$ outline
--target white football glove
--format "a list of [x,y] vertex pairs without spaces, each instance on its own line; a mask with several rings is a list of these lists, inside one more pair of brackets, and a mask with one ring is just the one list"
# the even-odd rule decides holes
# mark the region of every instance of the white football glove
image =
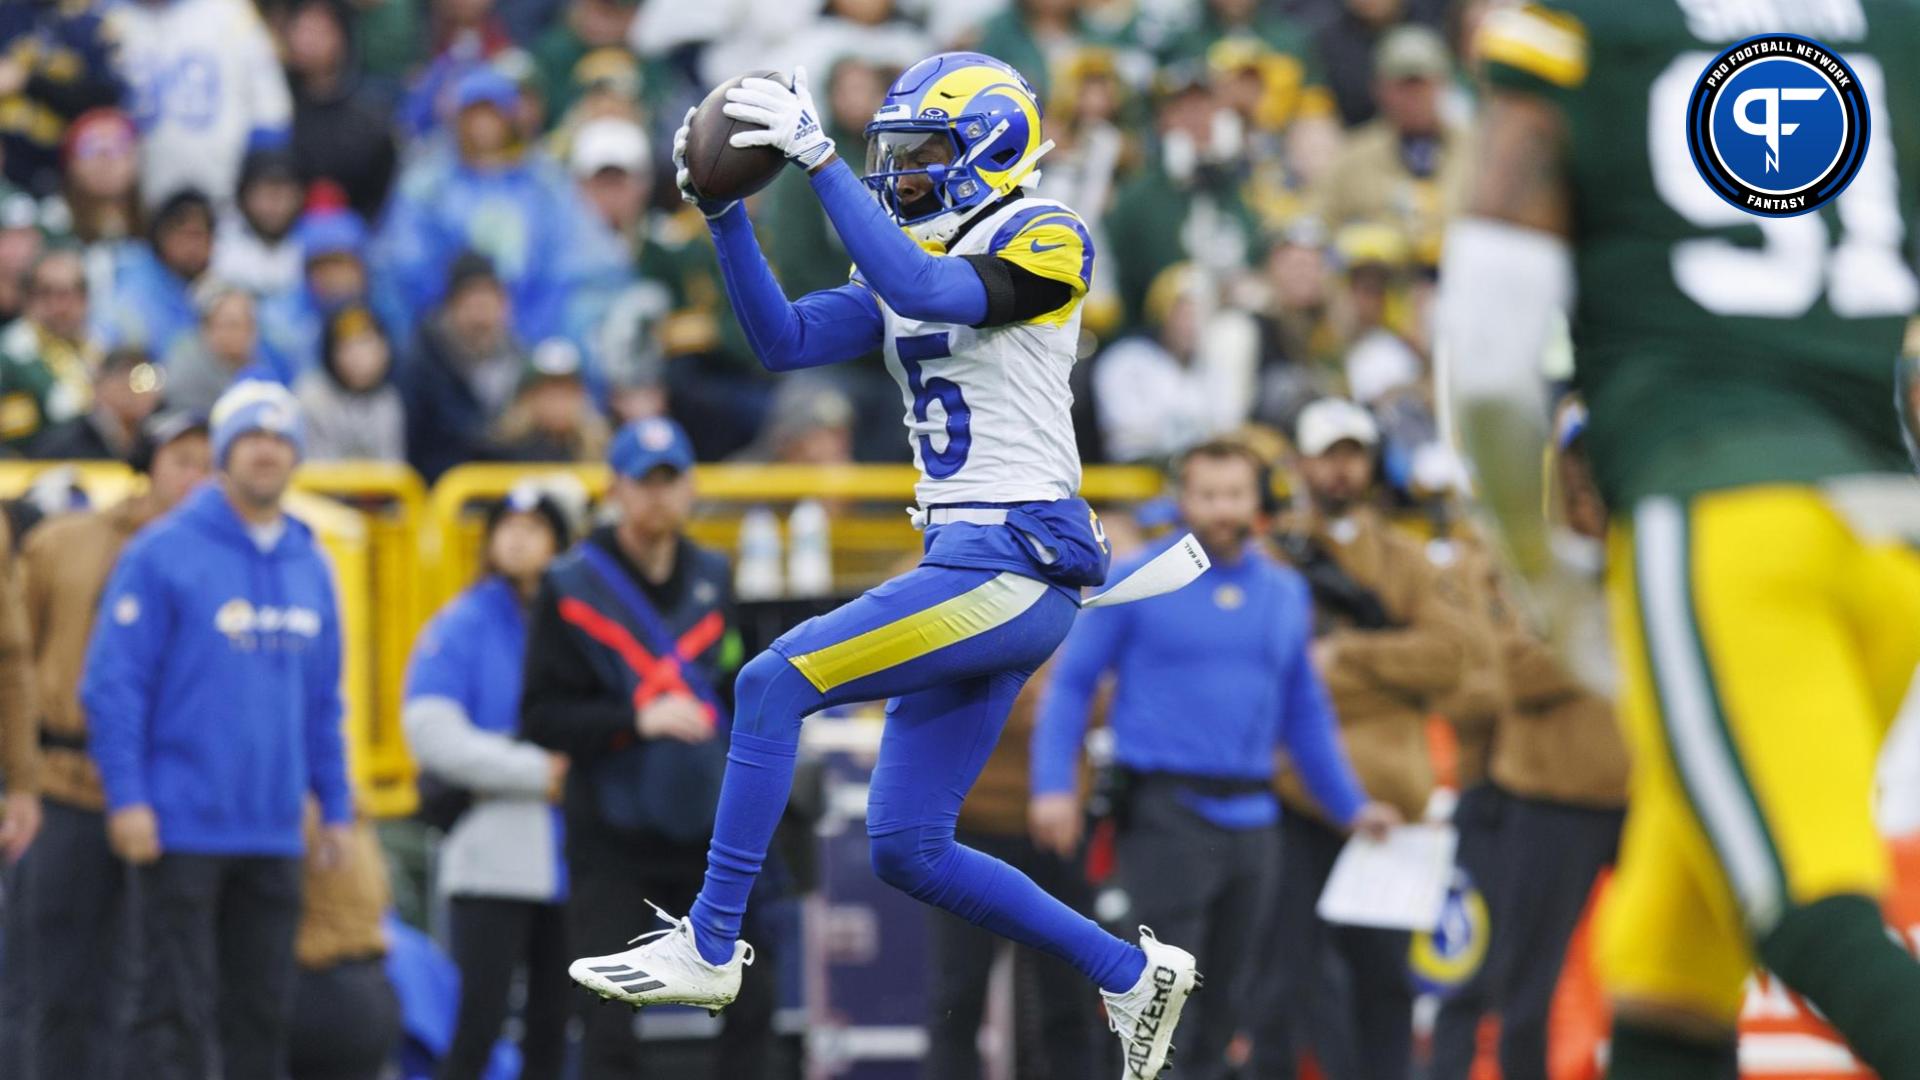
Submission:
[[731,136],[730,143],[735,148],[769,146],[779,150],[804,169],[811,170],[827,162],[835,152],[834,143],[826,134],[819,120],[819,113],[810,94],[804,67],[795,67],[790,88],[773,79],[749,77],[727,92],[723,113],[732,118],[761,126],[761,130],[737,132]]
[[686,163],[686,150],[690,124],[698,107],[689,107],[674,137],[672,155],[676,185],[684,201],[698,209],[708,220],[720,217],[734,204],[730,201],[719,201],[705,199],[699,195],[691,183],[689,170]]

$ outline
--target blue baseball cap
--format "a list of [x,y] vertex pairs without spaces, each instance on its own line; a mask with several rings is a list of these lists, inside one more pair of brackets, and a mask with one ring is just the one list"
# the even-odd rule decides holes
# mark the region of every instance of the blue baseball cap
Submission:
[[463,110],[476,105],[490,105],[510,114],[519,106],[519,89],[511,78],[492,66],[483,64],[474,67],[461,75],[455,86],[454,105],[456,110]]
[[660,466],[668,466],[678,473],[684,473],[693,467],[695,458],[691,444],[685,432],[676,422],[664,417],[651,417],[630,422],[621,428],[613,440],[608,455],[608,464],[617,476],[638,479]]
[[334,255],[347,255],[359,259],[369,239],[366,224],[356,212],[342,207],[308,211],[300,219],[294,230],[294,238],[300,245],[307,262]]

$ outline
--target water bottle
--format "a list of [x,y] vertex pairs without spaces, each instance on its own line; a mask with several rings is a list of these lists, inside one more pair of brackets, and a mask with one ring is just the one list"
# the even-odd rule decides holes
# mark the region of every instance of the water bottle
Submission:
[[741,601],[778,599],[783,591],[781,564],[781,540],[778,521],[770,510],[757,506],[742,516],[739,537],[739,553],[735,573],[735,595]]
[[833,585],[828,513],[819,501],[810,499],[801,501],[794,507],[787,520],[788,534],[787,584],[789,597],[811,598],[831,595]]

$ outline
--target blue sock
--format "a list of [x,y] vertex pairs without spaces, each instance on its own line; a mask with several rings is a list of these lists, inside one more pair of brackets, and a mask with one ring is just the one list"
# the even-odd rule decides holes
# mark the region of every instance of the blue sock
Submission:
[[690,912],[698,951],[709,963],[723,964],[732,959],[749,896],[791,792],[798,743],[750,735],[736,729],[732,735],[703,887]]

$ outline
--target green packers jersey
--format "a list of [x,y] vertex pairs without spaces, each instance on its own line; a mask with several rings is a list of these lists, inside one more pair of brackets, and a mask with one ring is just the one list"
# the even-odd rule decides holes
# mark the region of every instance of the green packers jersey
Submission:
[[[1572,317],[1577,381],[1589,408],[1589,447],[1602,491],[1617,506],[1643,497],[1768,482],[1806,483],[1841,474],[1908,469],[1894,403],[1895,369],[1904,327],[1920,300],[1910,235],[1920,182],[1920,0],[1557,0],[1501,11],[1487,19],[1479,44],[1494,86],[1544,95],[1560,105],[1567,120],[1577,298]],[[1864,164],[1844,194],[1815,213],[1762,219],[1719,199],[1695,169],[1686,138],[1688,97],[1711,60],[1729,45],[1756,34],[1785,32],[1814,38],[1842,54],[1857,74],[1870,106],[1871,136]]]

